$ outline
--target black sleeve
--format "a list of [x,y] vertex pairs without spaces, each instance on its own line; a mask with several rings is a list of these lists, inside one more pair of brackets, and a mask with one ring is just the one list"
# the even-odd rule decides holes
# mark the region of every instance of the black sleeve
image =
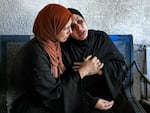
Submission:
[[68,70],[66,71],[65,71],[61,78],[63,90],[64,91],[64,95],[65,111],[67,113],[76,113],[81,112],[80,109],[81,111],[83,104],[82,106],[81,94],[81,90],[80,83],[81,79],[80,75],[78,71],[72,71]]
[[103,75],[105,76],[109,89],[110,90],[113,97],[115,99],[116,97],[120,92],[123,85],[123,82],[127,76],[127,67],[125,63],[126,62],[117,61],[113,61],[111,62],[106,62],[104,67],[103,70]]
[[[123,87],[123,81],[127,76],[127,68],[126,64],[125,59],[121,53],[119,51],[113,42],[105,32],[101,31],[91,31],[91,37],[89,37],[89,47],[92,48],[91,54],[92,52],[93,56],[97,56],[104,64],[103,71],[103,76],[105,77],[106,83],[113,99],[115,99],[117,95],[121,92],[121,88]],[[93,97],[89,98],[92,99],[92,98]],[[94,101],[94,96],[93,99]]]
[[101,61],[104,62],[103,73],[104,77],[105,75],[106,81],[107,83],[110,91],[113,97],[113,98],[117,98],[115,97],[119,94],[121,87],[122,89],[123,84],[123,80],[127,77],[127,68],[126,64],[125,59],[121,53],[119,51],[113,42],[105,32],[99,32],[99,37],[101,37],[97,40],[100,40],[101,44],[100,44],[101,46],[100,47],[97,43],[97,47],[96,52]]
[[[33,90],[33,94],[37,97],[35,98],[39,101],[46,107],[52,111],[55,111],[62,108],[60,107],[63,105],[62,96],[63,94],[61,82],[59,79],[55,79],[52,73],[51,72],[50,62],[47,56],[41,53],[42,54],[35,54],[38,56],[34,57],[33,66],[33,76],[32,80],[33,80],[32,84]],[[57,108],[59,109],[56,109]]]
[[[52,73],[51,74],[50,63],[49,59],[46,55],[42,54],[39,54],[38,52],[38,57],[35,57],[34,64],[33,73],[34,71],[33,86],[34,88],[32,89],[36,89],[32,92],[34,92],[38,100],[42,102],[44,106],[51,110],[56,112],[61,111],[61,107],[63,110],[64,106],[63,108],[64,104],[68,110],[68,104],[71,103],[67,101],[70,99],[72,99],[70,95],[72,95],[73,92],[71,91],[74,91],[74,95],[76,95],[78,94],[77,85],[80,80],[80,77],[78,73],[77,72],[69,73],[65,72],[62,76],[65,76],[57,79],[55,78],[54,77]],[[67,75],[67,79],[65,78]]]
[[87,94],[86,92],[87,98],[89,102],[90,107],[95,107],[96,103],[97,103],[99,98],[98,97],[94,97],[87,92]]

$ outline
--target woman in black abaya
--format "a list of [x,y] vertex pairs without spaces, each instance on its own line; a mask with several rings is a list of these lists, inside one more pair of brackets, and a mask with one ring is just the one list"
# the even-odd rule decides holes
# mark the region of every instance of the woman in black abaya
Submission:
[[[120,53],[114,44],[105,32],[101,31],[92,30],[88,30],[85,20],[81,13],[75,9],[69,8],[70,11],[73,15],[72,33],[70,37],[67,42],[63,43],[62,44],[63,61],[66,67],[71,70],[74,65],[74,62],[83,62],[85,57],[89,55],[96,56],[104,65],[99,74],[95,74],[95,76],[90,76],[84,77],[81,82],[82,90],[82,98],[84,106],[84,112],[87,113],[119,113],[134,113],[134,111],[132,107],[129,103],[123,89],[123,82],[126,77],[127,73],[126,63],[125,62],[124,57]],[[109,109],[105,109],[99,105],[101,99],[103,99],[109,101],[114,101],[113,107]]]

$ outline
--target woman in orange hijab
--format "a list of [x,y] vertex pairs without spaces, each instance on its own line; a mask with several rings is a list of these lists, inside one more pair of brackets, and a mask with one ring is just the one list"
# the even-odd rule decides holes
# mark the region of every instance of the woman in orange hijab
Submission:
[[[35,37],[22,47],[15,59],[11,74],[7,95],[7,103],[8,109],[10,113],[77,113],[79,109],[80,105],[74,105],[75,101],[80,101],[80,89],[78,84],[83,77],[86,76],[94,70],[87,65],[91,64],[91,66],[98,70],[98,66],[96,64],[100,61],[96,58],[89,60],[87,60],[91,57],[86,58],[84,64],[80,67],[79,71],[68,73],[67,72],[62,61],[62,57],[60,45],[60,42],[65,42],[70,34],[72,33],[71,26],[72,18],[71,20],[72,14],[65,7],[57,4],[49,4],[42,9],[38,14],[35,20],[33,28],[33,32]],[[67,95],[72,95],[72,98]]]

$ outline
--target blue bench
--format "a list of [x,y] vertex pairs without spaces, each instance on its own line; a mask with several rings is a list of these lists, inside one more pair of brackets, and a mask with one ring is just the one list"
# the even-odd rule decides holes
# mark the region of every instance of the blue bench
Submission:
[[[30,35],[1,35],[0,38],[0,113],[8,113],[4,111],[7,107],[6,106],[6,100],[5,96],[7,83],[9,72],[10,66],[11,68],[11,63],[14,57],[17,52],[26,42],[30,40],[32,36]],[[133,56],[133,39],[132,35],[109,35],[109,36],[122,54],[123,54],[129,67],[132,63],[134,59]],[[129,100],[135,110],[136,113],[146,113],[143,108],[139,103],[134,95],[132,87],[133,85],[133,67],[131,67],[128,73],[128,76],[126,80],[125,79],[124,87]]]

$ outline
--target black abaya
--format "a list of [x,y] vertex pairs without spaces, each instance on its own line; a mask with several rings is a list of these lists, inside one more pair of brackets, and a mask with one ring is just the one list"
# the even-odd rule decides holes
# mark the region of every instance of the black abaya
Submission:
[[[89,30],[88,35],[88,36],[85,40],[81,41],[76,40],[71,37],[69,38],[67,42],[63,43],[62,44],[63,61],[67,69],[72,70],[73,63],[77,61],[83,61],[83,58],[88,56],[89,55],[97,56],[100,60],[100,61],[104,63],[103,72],[104,73],[100,76],[101,75],[88,76],[83,79],[81,83],[82,91],[83,91],[82,96],[85,107],[85,113],[89,112],[90,113],[104,113],[107,111],[103,111],[97,110],[94,107],[99,97],[100,98],[101,98],[109,100],[115,100],[115,103],[112,109],[106,112],[110,112],[114,111],[116,113],[120,113],[118,112],[125,113],[122,109],[126,109],[126,106],[132,107],[128,104],[130,103],[125,99],[123,99],[127,97],[126,96],[123,90],[123,80],[126,78],[127,72],[126,64],[124,58],[120,53],[114,44],[105,32],[101,31]],[[122,102],[127,101],[125,105],[120,105],[120,101]],[[131,111],[130,113],[134,113],[131,107]]]

